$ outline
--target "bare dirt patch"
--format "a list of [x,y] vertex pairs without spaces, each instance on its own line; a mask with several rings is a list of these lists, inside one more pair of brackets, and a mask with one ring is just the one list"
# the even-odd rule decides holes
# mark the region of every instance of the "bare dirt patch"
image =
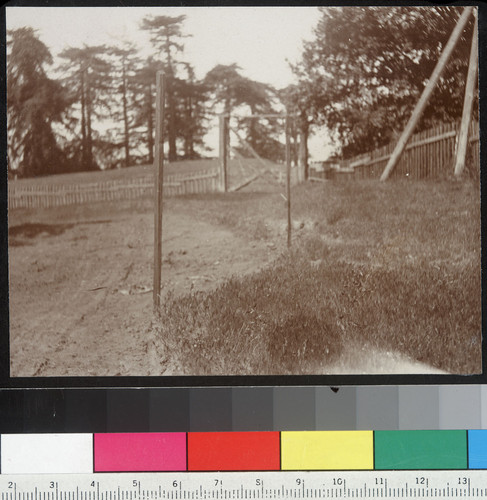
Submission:
[[[25,215],[10,213],[10,331],[11,375],[15,377],[42,376],[76,376],[157,375],[149,353],[152,339],[148,337],[152,320],[153,215],[149,213],[113,214],[109,218],[84,215],[81,220],[58,223],[24,222]],[[166,213],[164,217],[163,258],[163,294],[170,290],[176,294],[209,290],[233,274],[239,275],[258,270],[272,259],[275,252],[267,243],[246,240],[228,230],[184,214]]]

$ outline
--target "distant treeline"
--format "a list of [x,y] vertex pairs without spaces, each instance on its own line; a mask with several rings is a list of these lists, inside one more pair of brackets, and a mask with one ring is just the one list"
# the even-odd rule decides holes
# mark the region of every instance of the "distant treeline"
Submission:
[[[408,118],[462,10],[458,7],[323,7],[311,41],[304,43],[301,59],[293,68],[297,83],[281,89],[245,77],[237,63],[215,66],[200,80],[196,78],[193,66],[184,58],[184,16],[146,16],[139,27],[147,33],[154,54],[143,60],[134,44],[128,40],[116,46],[87,46],[69,48],[54,56],[30,26],[7,31],[8,160],[10,174],[29,176],[120,167],[153,162],[156,71],[164,70],[167,82],[165,120],[168,160],[200,158],[208,149],[204,142],[211,118],[218,112],[231,113],[237,108],[253,114],[267,114],[287,110],[296,117],[291,128],[294,159],[306,164],[308,136],[313,126],[325,126],[336,141],[337,152],[345,158],[386,144],[398,134]],[[422,130],[436,123],[453,121],[460,118],[473,22],[473,16],[417,129]],[[240,134],[260,156],[275,161],[282,160],[286,151],[279,139],[283,124],[273,119],[242,119],[238,125]],[[248,148],[242,146],[237,153],[248,155]]]

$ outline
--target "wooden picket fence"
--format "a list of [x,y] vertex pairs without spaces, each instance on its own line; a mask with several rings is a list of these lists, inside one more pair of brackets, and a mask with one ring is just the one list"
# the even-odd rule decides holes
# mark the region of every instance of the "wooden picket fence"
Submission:
[[[456,143],[459,123],[447,123],[416,134],[411,137],[398,163],[389,178],[432,179],[445,178],[453,176]],[[380,177],[396,145],[395,141],[388,145],[368,153],[362,154],[350,159],[341,161],[340,168],[334,172],[334,178],[344,178],[363,179]],[[479,122],[471,122],[469,133],[469,145],[467,153],[467,163],[478,172],[480,171]]]
[[[60,206],[107,201],[128,200],[154,195],[154,176],[146,175],[135,179],[123,179],[91,183],[69,184],[36,184],[26,185],[15,181],[9,181],[8,190],[8,203],[9,209],[22,208],[46,208]],[[172,174],[164,177],[164,196],[170,196],[216,192],[219,188],[219,172],[214,169],[191,174]]]

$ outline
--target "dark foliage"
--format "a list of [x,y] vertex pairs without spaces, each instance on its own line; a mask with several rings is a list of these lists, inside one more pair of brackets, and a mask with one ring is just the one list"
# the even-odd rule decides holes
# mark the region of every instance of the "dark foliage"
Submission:
[[[308,110],[318,123],[325,124],[342,143],[344,156],[350,156],[370,150],[388,143],[402,131],[454,28],[463,8],[455,7],[339,7],[333,8],[321,8],[321,18],[315,30],[313,40],[305,44],[302,60],[295,69],[308,100]],[[437,123],[460,119],[473,24],[472,16],[423,115],[417,131],[428,128]]]
[[56,140],[52,125],[61,121],[64,112],[70,103],[69,97],[60,83],[46,76],[45,66],[52,64],[52,57],[47,47],[40,41],[32,28],[21,28],[8,32],[8,38],[7,90],[8,136],[9,146],[8,150],[9,170],[23,176],[37,176],[60,172],[66,160]]

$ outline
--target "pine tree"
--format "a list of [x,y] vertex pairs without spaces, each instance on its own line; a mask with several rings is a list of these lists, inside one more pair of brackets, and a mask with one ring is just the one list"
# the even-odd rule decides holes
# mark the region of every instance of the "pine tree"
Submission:
[[177,137],[182,141],[183,145],[184,157],[188,159],[193,159],[201,156],[196,152],[195,147],[204,148],[204,144],[203,137],[207,130],[208,109],[205,104],[208,99],[208,87],[202,82],[196,80],[193,66],[189,63],[184,63],[186,74],[186,78],[177,79],[175,96],[178,107],[176,127]]
[[147,162],[151,164],[154,162],[154,145],[155,113],[154,104],[156,96],[156,72],[162,69],[162,62],[149,58],[141,64],[139,64],[129,79],[129,85],[131,89],[134,109],[134,121],[132,131],[132,136],[135,142],[136,147],[141,146],[147,150]]
[[8,151],[9,168],[23,176],[35,176],[58,172],[66,168],[66,161],[58,145],[52,128],[53,124],[62,121],[64,111],[70,104],[65,90],[59,82],[48,77],[46,73],[45,67],[52,64],[52,57],[49,50],[30,27],[8,31],[7,83]]
[[[224,114],[230,115],[238,108],[245,107],[251,115],[276,113],[273,103],[275,99],[275,90],[269,85],[249,79],[240,74],[238,65],[234,63],[229,65],[218,65],[208,72],[204,81],[209,88],[214,107],[218,105],[222,108]],[[238,119],[238,127],[245,139],[260,156],[277,161],[284,157],[284,146],[280,145],[278,139],[279,131],[283,130],[282,124],[273,119],[245,118]],[[243,146],[238,151],[247,156],[250,152]]]
[[108,49],[104,46],[89,46],[85,45],[81,48],[69,48],[60,53],[60,57],[66,61],[60,68],[67,74],[65,81],[70,87],[73,99],[80,107],[73,110],[77,115],[71,122],[80,131],[78,132],[73,128],[72,132],[76,134],[81,133],[81,140],[74,141],[74,155],[77,160],[81,170],[92,170],[100,168],[95,157],[95,148],[97,140],[103,145],[98,133],[94,127],[95,121],[103,118],[110,109],[109,99],[112,88],[112,80],[111,76],[112,66],[106,59]]
[[177,17],[165,16],[149,16],[144,18],[140,28],[149,32],[151,41],[162,59],[166,76],[166,106],[168,146],[169,146],[168,157],[170,162],[176,161],[178,156],[176,139],[177,139],[176,125],[177,117],[176,87],[177,79],[177,66],[179,62],[176,57],[176,54],[183,51],[183,47],[182,40],[184,36],[182,32],[182,24],[186,16],[182,15]]
[[[111,114],[111,118],[122,124],[121,140],[115,140],[113,146],[117,149],[122,148],[124,153],[123,165],[127,168],[131,163],[130,151],[135,141],[131,137],[132,128],[134,123],[134,109],[131,97],[133,96],[134,89],[132,84],[135,73],[136,60],[135,59],[137,51],[133,45],[127,43],[121,47],[109,47],[108,53],[112,60],[113,76],[115,84],[113,90],[113,97],[116,102]],[[119,128],[115,130],[117,137]]]

